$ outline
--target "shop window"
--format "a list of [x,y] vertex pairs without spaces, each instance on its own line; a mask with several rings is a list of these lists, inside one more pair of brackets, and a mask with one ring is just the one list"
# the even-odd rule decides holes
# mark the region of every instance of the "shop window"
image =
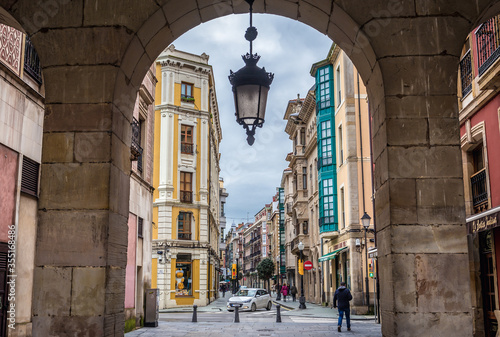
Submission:
[[178,218],[178,239],[181,240],[191,240],[191,234],[192,236],[191,229],[192,213],[186,212],[180,212]]
[[176,269],[174,274],[175,284],[176,296],[192,296],[192,267],[191,254],[178,254],[176,261]]
[[181,153],[186,154],[193,154],[193,127],[188,125],[181,125]]

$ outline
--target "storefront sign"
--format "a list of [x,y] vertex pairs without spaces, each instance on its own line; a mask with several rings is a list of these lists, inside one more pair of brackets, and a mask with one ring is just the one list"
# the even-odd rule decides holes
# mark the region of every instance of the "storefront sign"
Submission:
[[500,212],[498,212],[493,214],[487,215],[478,219],[468,222],[467,223],[468,234],[472,234],[483,231],[491,229],[499,226]]

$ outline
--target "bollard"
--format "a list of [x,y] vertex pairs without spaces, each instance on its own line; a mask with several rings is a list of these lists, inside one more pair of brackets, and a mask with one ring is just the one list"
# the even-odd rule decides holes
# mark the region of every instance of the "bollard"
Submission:
[[235,323],[240,323],[239,316],[239,306],[236,305],[234,308],[235,313],[234,322]]
[[197,305],[193,305],[193,311],[192,322],[197,322]]
[[283,321],[281,321],[280,306],[281,308],[280,304],[276,304],[276,311],[277,309],[276,317],[276,321],[277,323],[281,323]]

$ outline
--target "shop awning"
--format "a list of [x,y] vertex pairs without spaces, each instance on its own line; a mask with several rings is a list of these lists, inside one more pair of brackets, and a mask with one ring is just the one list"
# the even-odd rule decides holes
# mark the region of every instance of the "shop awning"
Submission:
[[335,258],[335,256],[344,251],[348,249],[348,247],[345,247],[338,249],[334,251],[324,255],[317,260],[320,262],[327,261]]

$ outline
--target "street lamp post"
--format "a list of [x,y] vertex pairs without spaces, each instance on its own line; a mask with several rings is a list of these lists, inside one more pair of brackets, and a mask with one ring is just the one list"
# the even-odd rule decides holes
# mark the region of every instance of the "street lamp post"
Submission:
[[[300,302],[299,309],[306,309],[304,292],[303,273],[301,276],[301,295],[299,299],[299,304]],[[300,254],[300,259],[301,263],[304,263],[303,252],[304,246],[303,242],[299,242],[298,247]]]
[[367,237],[367,232],[370,225],[370,222],[371,218],[365,211],[364,214],[361,219],[363,227],[364,227],[365,231],[365,262],[366,270],[365,281],[366,295],[367,313],[369,310],[369,291],[368,270],[368,253],[367,255],[368,250]]
[[280,282],[280,255],[278,255],[276,259],[277,261],[277,287],[276,292],[277,290],[277,295],[276,300],[281,300]]

